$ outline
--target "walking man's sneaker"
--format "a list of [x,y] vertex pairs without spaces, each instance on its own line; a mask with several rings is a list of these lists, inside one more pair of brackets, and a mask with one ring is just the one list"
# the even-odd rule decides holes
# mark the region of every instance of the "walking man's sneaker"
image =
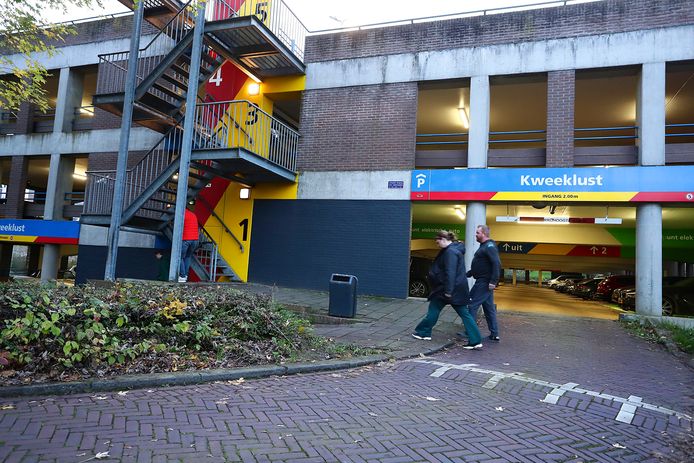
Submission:
[[484,346],[483,345],[482,343],[473,344],[469,344],[469,343],[463,346],[463,348],[467,350],[480,349]]
[[183,283],[187,282],[187,277],[180,277],[179,275],[178,280],[179,283]]
[[431,340],[431,337],[429,336],[421,336],[415,333],[412,333],[412,337],[419,340],[427,340],[427,341]]
[[498,336],[490,335],[489,338],[489,340],[498,342],[500,341],[500,337]]

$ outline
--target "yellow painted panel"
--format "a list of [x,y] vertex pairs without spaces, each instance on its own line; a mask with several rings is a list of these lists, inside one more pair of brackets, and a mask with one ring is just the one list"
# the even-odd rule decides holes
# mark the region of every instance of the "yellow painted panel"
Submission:
[[599,201],[629,202],[636,194],[636,192],[564,192],[499,192],[492,197],[490,201],[546,201],[550,200],[566,202]]
[[250,248],[250,241],[252,230],[252,219],[254,199],[296,199],[298,185],[294,183],[286,185],[282,184],[264,184],[258,185],[251,190],[251,198],[247,200],[241,200],[238,195],[242,185],[231,183],[215,209],[218,216],[222,218],[226,225],[242,243],[244,247],[243,252],[232,237],[224,231],[215,218],[211,217],[205,228],[212,236],[219,245],[219,251],[222,257],[228,262],[243,281],[247,281],[249,264]]
[[297,199],[298,183],[295,183],[289,184],[265,184],[256,186],[252,191],[252,199]]
[[261,86],[262,92],[266,94],[271,93],[276,93],[299,92],[305,90],[306,77],[302,75],[300,76],[285,76],[265,79]]
[[622,245],[617,239],[602,226],[593,224],[555,224],[533,223],[495,223],[494,218],[490,217],[488,222],[492,233],[492,238],[498,241],[521,242],[536,242],[541,241],[549,243],[578,244]]
[[566,255],[575,247],[574,245],[556,244],[537,244],[533,249],[528,252],[528,254],[555,255]]

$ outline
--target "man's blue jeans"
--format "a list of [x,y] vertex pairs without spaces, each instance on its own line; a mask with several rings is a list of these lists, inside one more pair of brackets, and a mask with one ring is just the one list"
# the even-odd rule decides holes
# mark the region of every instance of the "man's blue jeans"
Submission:
[[489,282],[484,280],[476,280],[470,292],[470,297],[471,301],[468,310],[475,321],[480,304],[482,307],[491,337],[498,337],[499,335],[496,312],[496,307],[494,303],[493,291],[488,288]]
[[[432,299],[429,304],[428,311],[424,319],[419,323],[415,329],[415,334],[424,337],[430,337],[433,329],[439,318],[441,311],[448,303],[440,299]],[[465,305],[452,305],[453,308],[461,318],[468,334],[468,339],[470,344],[477,344],[481,342],[481,335],[474,319],[470,312]]]
[[197,246],[197,241],[193,240],[183,240],[181,248],[181,257],[179,269],[179,277],[187,277],[189,272],[190,266],[191,261],[195,250]]

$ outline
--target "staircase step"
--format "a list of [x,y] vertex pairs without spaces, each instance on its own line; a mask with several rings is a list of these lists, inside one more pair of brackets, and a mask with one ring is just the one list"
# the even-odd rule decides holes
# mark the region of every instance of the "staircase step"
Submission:
[[148,91],[142,97],[139,101],[149,107],[163,114],[169,116],[179,111],[180,105],[176,105],[171,102],[165,100],[158,96],[153,94]]
[[165,214],[169,213],[169,210],[167,209],[154,208],[152,207],[143,206],[139,209],[144,210],[146,210],[155,212],[159,212],[163,214]]
[[185,99],[185,93],[182,94],[177,92],[166,86],[159,83],[155,82],[152,87],[152,88],[169,96],[177,100],[181,100],[181,101]]
[[148,200],[162,203],[167,204],[174,205],[176,204],[175,201],[153,197]]
[[178,79],[170,74],[164,73],[160,78],[181,89],[187,89],[187,78],[186,81],[185,81]]

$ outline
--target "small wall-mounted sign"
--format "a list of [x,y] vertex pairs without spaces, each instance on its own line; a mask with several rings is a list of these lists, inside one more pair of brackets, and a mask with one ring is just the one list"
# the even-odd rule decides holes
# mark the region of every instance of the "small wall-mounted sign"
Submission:
[[404,181],[388,181],[388,189],[403,189],[404,187]]

